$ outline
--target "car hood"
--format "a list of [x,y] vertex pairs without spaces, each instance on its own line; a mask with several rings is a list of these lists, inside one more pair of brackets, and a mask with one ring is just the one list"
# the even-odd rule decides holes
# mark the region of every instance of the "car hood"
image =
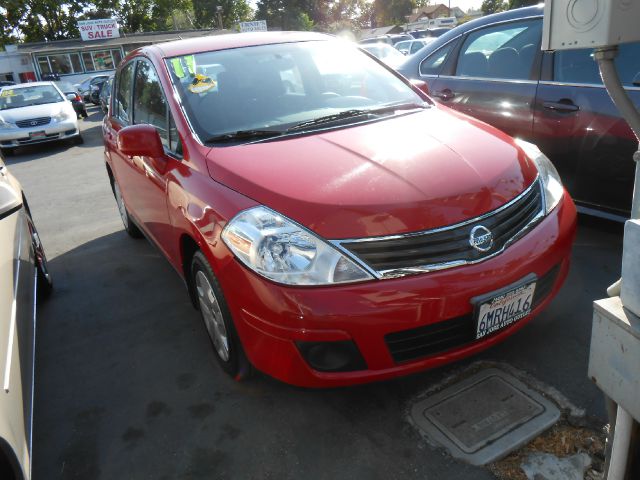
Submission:
[[424,230],[453,224],[475,217],[499,207],[521,193],[537,176],[537,169],[508,136],[483,123],[441,107],[434,107],[424,111],[397,116],[386,120],[294,138],[212,149],[208,153],[208,168],[213,179],[298,222],[326,238],[338,239],[388,235]]
[[65,110],[72,106],[70,102],[60,101],[60,102],[9,109],[0,111],[0,117],[5,121],[13,123],[17,121],[43,117],[50,117],[65,109]]

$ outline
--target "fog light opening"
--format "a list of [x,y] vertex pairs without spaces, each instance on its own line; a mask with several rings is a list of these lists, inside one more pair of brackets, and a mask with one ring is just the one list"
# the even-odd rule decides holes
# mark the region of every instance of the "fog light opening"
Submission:
[[325,372],[341,372],[363,370],[367,368],[366,364],[354,342],[350,340],[344,341],[320,342],[297,342],[297,345],[303,357],[310,366],[315,370]]

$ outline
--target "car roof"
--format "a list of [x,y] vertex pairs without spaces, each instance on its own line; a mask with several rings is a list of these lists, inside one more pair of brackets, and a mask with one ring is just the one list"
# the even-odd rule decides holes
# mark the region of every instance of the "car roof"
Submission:
[[53,86],[55,87],[55,83],[52,81],[40,81],[36,82],[31,82],[19,83],[14,85],[10,85],[11,89],[25,88],[27,87],[42,86],[46,85]]
[[253,32],[244,33],[217,35],[173,41],[149,46],[134,51],[129,55],[144,52],[152,52],[163,57],[171,57],[203,52],[270,44],[324,40],[332,40],[336,38],[329,35],[312,32]]

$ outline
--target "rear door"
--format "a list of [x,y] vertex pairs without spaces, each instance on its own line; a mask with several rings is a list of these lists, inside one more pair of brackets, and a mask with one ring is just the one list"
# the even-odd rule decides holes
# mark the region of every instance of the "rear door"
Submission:
[[[631,157],[637,148],[637,141],[627,123],[620,116],[603,85],[591,49],[561,51],[545,54],[542,76],[536,97],[534,129],[535,141],[556,165],[570,193],[583,207],[603,209],[626,216],[630,209],[635,165]],[[640,107],[640,44],[621,44],[616,62],[617,70],[627,92],[636,105]]]
[[459,48],[450,57],[437,79],[430,86],[431,95],[443,104],[484,121],[514,136],[525,138],[531,138],[533,119],[533,107],[539,74],[540,54],[540,43],[542,24],[542,18],[530,18],[485,26],[469,32],[463,38]]

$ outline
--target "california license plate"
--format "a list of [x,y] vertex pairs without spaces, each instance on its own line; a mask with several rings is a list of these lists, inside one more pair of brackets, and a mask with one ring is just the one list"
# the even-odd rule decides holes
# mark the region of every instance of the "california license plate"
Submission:
[[29,138],[35,138],[42,137],[46,136],[45,131],[36,131],[34,132],[30,132],[29,136],[31,137]]
[[531,312],[536,283],[535,281],[529,281],[502,293],[499,293],[485,300],[481,300],[476,309],[476,339],[480,339],[486,336],[496,332],[514,323],[527,316]]

